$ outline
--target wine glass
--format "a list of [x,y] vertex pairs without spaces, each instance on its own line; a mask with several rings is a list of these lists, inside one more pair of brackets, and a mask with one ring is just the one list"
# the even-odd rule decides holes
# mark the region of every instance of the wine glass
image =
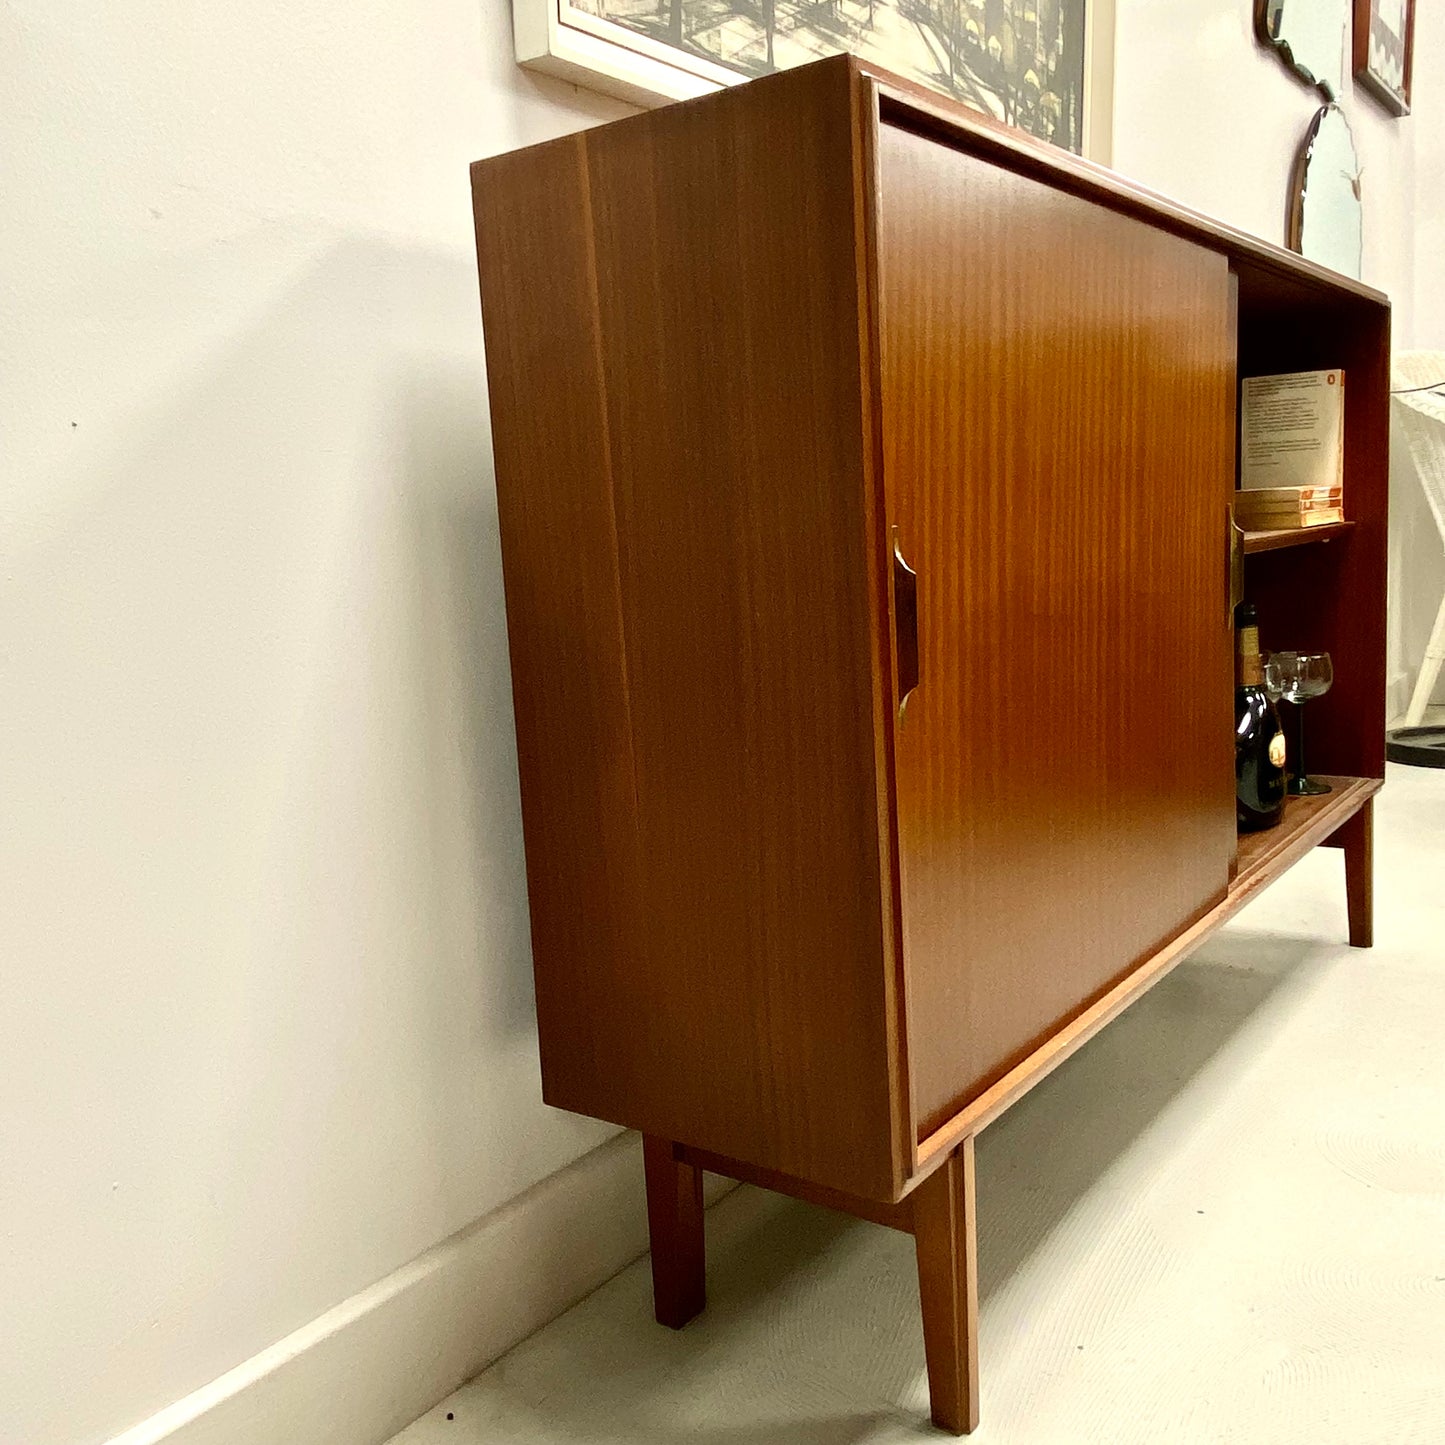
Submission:
[[1306,774],[1304,760],[1303,704],[1310,699],[1322,695],[1330,689],[1333,681],[1332,663],[1328,653],[1304,653],[1285,651],[1270,653],[1265,665],[1265,687],[1272,697],[1281,697],[1295,704],[1297,715],[1297,741],[1294,772],[1289,780],[1287,790],[1293,796],[1316,796],[1332,792],[1331,786]]

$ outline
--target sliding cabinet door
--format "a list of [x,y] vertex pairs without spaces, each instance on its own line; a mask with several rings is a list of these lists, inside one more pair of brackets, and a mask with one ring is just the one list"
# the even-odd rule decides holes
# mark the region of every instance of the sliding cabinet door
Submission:
[[897,728],[897,797],[910,1063],[918,1134],[924,1136],[1225,892],[1233,846],[1231,629],[1228,616],[1226,508],[1232,483],[1234,330],[1226,259],[1111,210],[888,125],[881,127],[878,250],[886,506],[901,555],[917,574],[919,680]]

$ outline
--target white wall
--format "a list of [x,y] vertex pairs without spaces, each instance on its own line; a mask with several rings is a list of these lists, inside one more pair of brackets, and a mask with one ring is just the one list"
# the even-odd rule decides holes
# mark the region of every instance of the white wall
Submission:
[[1414,344],[1422,348],[1445,350],[1445,5],[1417,4],[1417,58],[1413,113],[1416,153],[1416,260],[1414,310]]
[[[1416,71],[1411,119],[1415,146],[1415,260],[1409,344],[1419,348],[1445,351],[1445,8],[1438,4],[1417,4]],[[1445,587],[1445,551],[1417,479],[1398,446],[1392,480],[1392,642],[1398,680],[1395,690],[1396,711],[1401,712],[1412,690]],[[1434,701],[1445,704],[1445,682],[1436,685]]]
[[[538,1103],[515,771],[465,162],[621,112],[613,102],[525,76],[511,64],[506,0],[239,0],[227,6],[16,0],[0,14],[3,53],[0,338],[0,699],[0,953],[5,963],[0,1052],[0,1440],[46,1445],[101,1441],[238,1365],[605,1139],[609,1132]],[[1288,160],[1312,103],[1250,38],[1247,0],[1120,0],[1116,156],[1121,170],[1278,240]],[[1369,276],[1404,298],[1411,290],[1409,131],[1353,105],[1367,159]],[[1445,67],[1421,48],[1419,90],[1445,82]]]
[[[1118,39],[1116,62],[1114,164],[1117,169],[1187,204],[1279,244],[1284,244],[1289,181],[1294,155],[1321,98],[1289,74],[1275,55],[1255,42],[1250,0],[1116,0]],[[1347,79],[1343,98],[1362,160],[1365,203],[1365,280],[1391,293],[1407,324],[1413,276],[1413,124],[1393,119]]]
[[525,77],[512,65],[506,1],[242,0],[226,5],[35,0],[0,11],[1,255],[0,838],[0,1442],[43,1445],[99,1440],[177,1399],[403,1263],[608,1135],[602,1128],[539,1103],[518,808],[466,162],[620,112],[614,103]]

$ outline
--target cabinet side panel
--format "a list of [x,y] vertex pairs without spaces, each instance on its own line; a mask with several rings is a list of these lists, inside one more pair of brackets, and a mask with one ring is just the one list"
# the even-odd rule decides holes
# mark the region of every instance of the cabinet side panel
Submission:
[[[535,395],[553,429],[581,429],[566,479],[518,454],[514,482],[551,521],[549,544],[560,560],[605,531],[615,587],[604,600],[573,591],[560,635],[529,638],[548,653],[540,667],[581,713],[570,726],[539,720],[549,739],[528,762],[540,775],[524,793],[531,878],[569,849],[570,891],[548,886],[533,902],[535,964],[548,1099],[730,1157],[857,1193],[890,1198],[900,1189],[903,1147],[893,1117],[875,722],[876,661],[867,567],[876,565],[865,529],[863,384],[856,267],[851,68],[842,60],[589,133],[582,142],[591,315],[557,318],[573,372]],[[590,796],[559,811],[560,833],[533,850],[532,801],[551,771],[584,772],[631,823],[599,829]],[[518,548],[508,559],[508,614],[534,599],[515,573],[547,566]],[[605,744],[569,754],[571,736],[599,727]],[[543,325],[551,295],[534,295],[529,326]],[[559,490],[586,498],[564,510],[550,499]],[[579,1057],[560,1061],[558,1038]]]
[[911,1058],[921,1135],[935,1128],[1224,894],[1234,845],[1231,637],[1226,581],[1226,516],[1232,477],[1233,322],[1228,264],[1222,255],[931,140],[883,126],[880,253],[885,489],[904,553],[918,573],[921,679],[898,730],[898,814]]
[[643,1061],[631,1052],[610,1051],[594,1020],[612,1018],[616,993],[609,974],[631,949],[643,915],[629,717],[603,381],[597,342],[593,265],[588,231],[585,144],[580,136],[480,163],[472,172],[528,888],[544,1093],[548,1100],[622,1122],[643,1080]]

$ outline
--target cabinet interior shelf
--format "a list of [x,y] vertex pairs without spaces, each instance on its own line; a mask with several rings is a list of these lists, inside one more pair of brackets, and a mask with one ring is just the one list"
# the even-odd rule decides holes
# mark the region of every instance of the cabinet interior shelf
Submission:
[[1341,522],[1309,527],[1244,532],[1243,550],[1247,554],[1262,552],[1310,544],[1323,543],[1347,534],[1354,528],[1354,522],[1347,520]]
[[1381,787],[1379,780],[1336,776],[1320,776],[1333,787],[1330,793],[1312,797],[1292,797],[1287,800],[1283,820],[1270,830],[1240,835],[1236,857],[1236,874],[1230,886],[1231,900],[1243,893],[1251,893],[1273,881],[1299,857],[1325,839],[1354,814]]

